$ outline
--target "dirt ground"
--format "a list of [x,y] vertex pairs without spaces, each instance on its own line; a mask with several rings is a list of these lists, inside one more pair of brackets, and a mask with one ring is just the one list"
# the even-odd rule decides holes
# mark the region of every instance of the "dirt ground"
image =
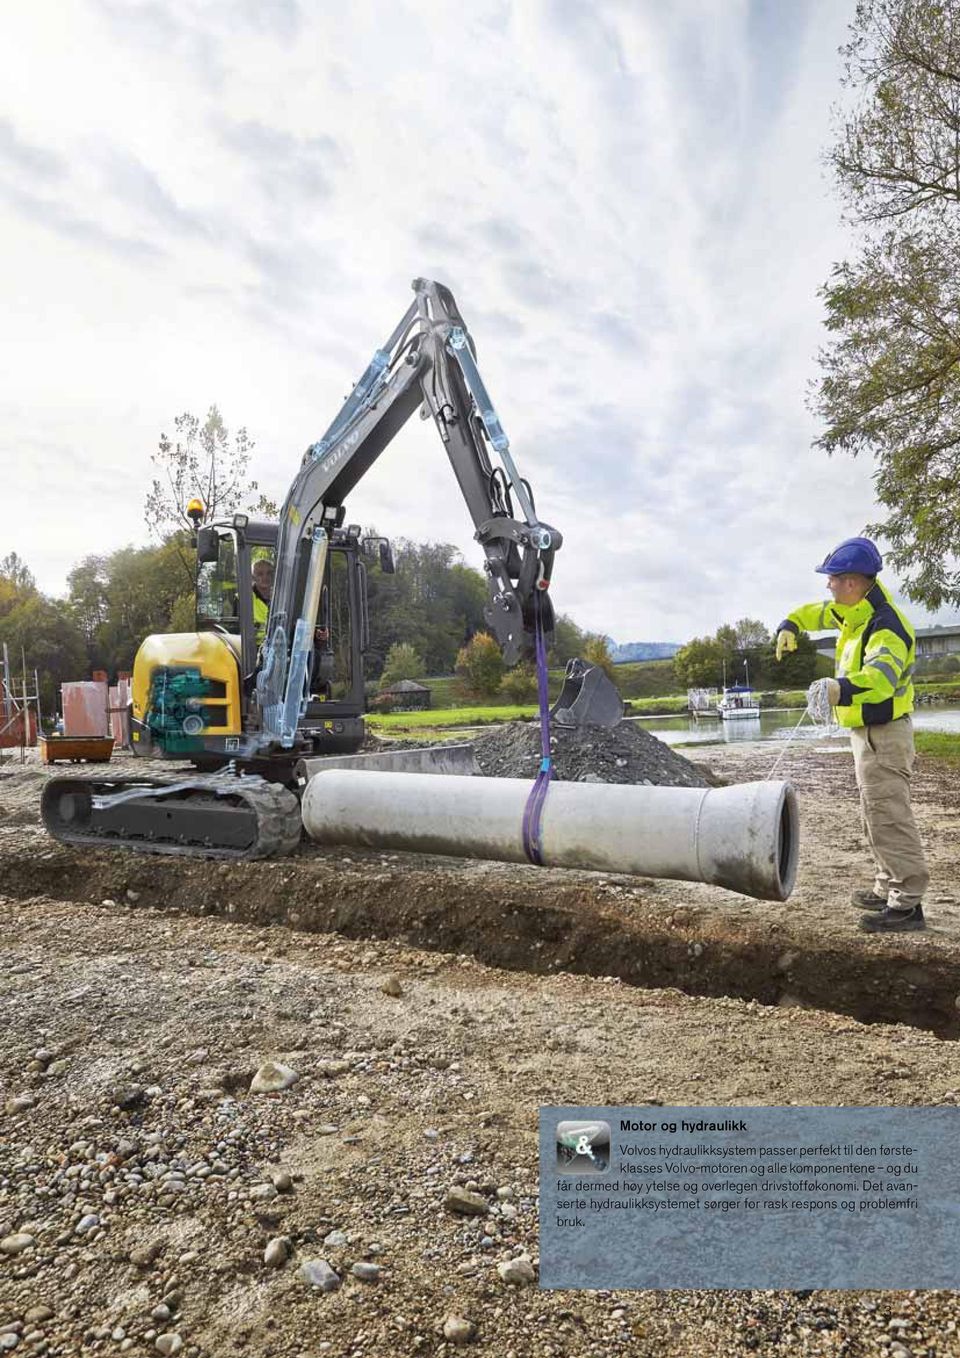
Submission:
[[[537,1111],[540,1104],[952,1104],[960,1101],[957,1025],[960,990],[960,796],[949,768],[920,759],[915,784],[917,814],[933,866],[927,933],[880,939],[858,935],[848,890],[869,881],[857,821],[852,762],[843,742],[794,745],[776,771],[799,789],[802,839],[798,888],[787,904],[760,902],[702,885],[310,846],[283,862],[219,864],[66,849],[48,840],[36,812],[45,771],[35,764],[0,765],[0,1239],[0,1304],[0,1349],[50,1355],[171,1353],[299,1358],[439,1354],[700,1356],[756,1354],[960,1356],[956,1292],[549,1292],[504,1282],[496,1266],[519,1254],[537,1264]],[[695,749],[691,756],[731,782],[767,776],[776,746]],[[296,1071],[297,1081],[278,1093],[249,1093],[252,1075],[270,1059]],[[303,1267],[324,1259],[342,1283],[327,1293],[305,1281]],[[463,1217],[448,1200],[454,1187],[479,1192],[487,1211]]]

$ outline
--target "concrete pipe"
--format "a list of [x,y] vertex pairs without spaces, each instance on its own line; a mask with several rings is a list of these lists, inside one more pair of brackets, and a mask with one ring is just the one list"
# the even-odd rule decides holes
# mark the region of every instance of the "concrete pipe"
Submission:
[[[711,789],[554,782],[548,791],[540,825],[544,865],[705,882],[762,899],[787,900],[795,883],[799,839],[796,795],[789,783],[768,781]],[[316,774],[304,789],[302,809],[306,831],[318,842],[526,863],[522,840],[522,818],[532,782],[520,780],[330,769]]]

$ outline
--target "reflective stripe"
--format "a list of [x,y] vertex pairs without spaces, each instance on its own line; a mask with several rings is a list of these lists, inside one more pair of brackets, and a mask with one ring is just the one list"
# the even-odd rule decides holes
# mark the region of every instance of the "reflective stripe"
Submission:
[[875,650],[871,650],[866,658],[866,663],[871,663],[872,661],[881,657],[887,657],[895,672],[898,676],[902,674],[906,660],[906,656],[902,654],[898,654],[887,647],[881,647]]
[[885,662],[877,659],[872,659],[866,662],[865,668],[872,668],[883,674],[889,681],[892,686],[896,686],[898,678],[897,672]]

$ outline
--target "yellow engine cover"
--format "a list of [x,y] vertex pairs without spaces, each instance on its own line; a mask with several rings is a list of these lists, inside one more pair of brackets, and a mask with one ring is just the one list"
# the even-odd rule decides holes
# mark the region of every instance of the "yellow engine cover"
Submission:
[[134,662],[132,693],[133,718],[141,723],[145,718],[153,675],[160,667],[189,667],[198,669],[204,678],[224,684],[224,698],[204,698],[203,704],[206,709],[223,708],[222,723],[205,727],[205,735],[238,735],[242,733],[240,682],[241,639],[239,635],[211,632],[150,635],[141,644]]

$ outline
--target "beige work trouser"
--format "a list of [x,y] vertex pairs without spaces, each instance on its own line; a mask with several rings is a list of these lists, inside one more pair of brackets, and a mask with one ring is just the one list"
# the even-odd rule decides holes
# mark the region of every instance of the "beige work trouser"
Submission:
[[860,792],[862,825],[876,868],[874,891],[881,896],[886,896],[890,908],[907,909],[919,903],[929,881],[924,853],[912,811],[910,797],[910,777],[915,757],[912,719],[907,715],[889,723],[850,729],[857,784]]

